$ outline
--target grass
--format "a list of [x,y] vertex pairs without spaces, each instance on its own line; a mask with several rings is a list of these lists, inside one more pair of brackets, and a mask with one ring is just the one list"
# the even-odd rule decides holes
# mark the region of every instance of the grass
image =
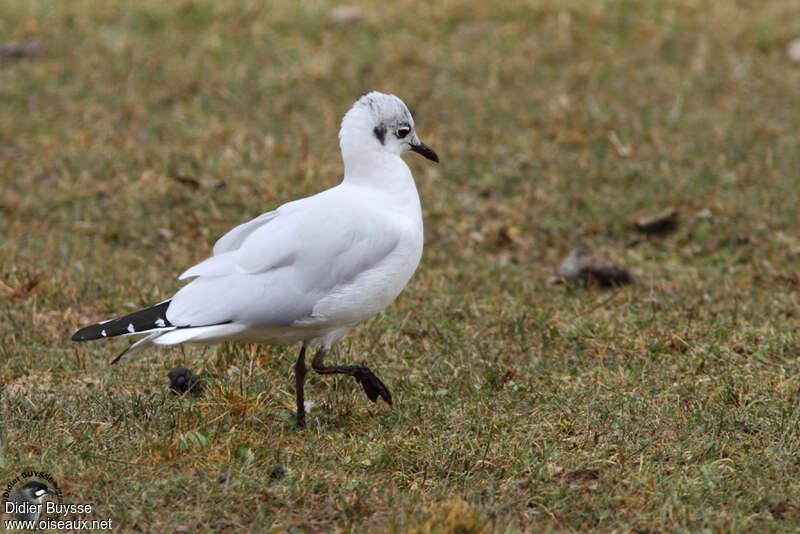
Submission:
[[[28,468],[48,471],[60,482],[66,502],[95,503],[94,519],[112,518],[118,531],[473,532],[690,532],[795,531],[800,517],[800,311],[799,67],[786,59],[785,44],[800,33],[796,2],[596,1],[509,3],[363,2],[364,19],[336,24],[326,2],[56,2],[12,0],[0,4],[0,42],[30,37],[43,39],[43,57],[0,64],[0,481]],[[311,375],[305,395],[315,402],[306,433],[293,430],[293,363],[298,347],[221,346],[153,352],[138,361],[109,367],[125,341],[74,345],[68,338],[77,327],[164,299],[180,286],[175,275],[208,255],[214,240],[228,228],[286,201],[335,185],[342,175],[336,136],[341,116],[361,93],[373,89],[396,92],[413,108],[421,138],[439,152],[441,165],[408,156],[423,202],[427,242],[421,267],[396,303],[338,344],[331,362],[367,361],[395,393],[395,407],[370,404],[353,381]],[[609,292],[547,283],[561,259],[578,244],[615,258],[631,268],[638,283]],[[678,230],[664,237],[642,238],[629,227],[631,217],[673,206],[681,210]],[[168,394],[166,372],[180,362],[203,376],[209,390],[197,400]]]

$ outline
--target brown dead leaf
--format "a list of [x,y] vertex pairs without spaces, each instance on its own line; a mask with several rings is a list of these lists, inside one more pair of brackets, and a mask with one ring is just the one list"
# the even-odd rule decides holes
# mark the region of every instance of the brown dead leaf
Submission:
[[577,470],[566,472],[562,475],[561,475],[564,480],[572,484],[584,484],[599,480],[600,473],[598,469],[589,469],[583,468]]
[[623,266],[612,262],[602,257],[591,254],[580,247],[570,252],[557,269],[557,275],[568,282],[585,282],[587,286],[596,285],[607,287],[631,283],[633,278],[630,272]]
[[677,227],[678,219],[678,211],[674,208],[669,208],[651,216],[644,216],[636,218],[633,223],[634,228],[638,231],[650,235],[658,235],[667,233],[672,231]]
[[787,48],[787,55],[790,61],[796,63],[800,63],[800,37],[792,40],[788,43]]
[[35,38],[21,40],[8,42],[0,46],[0,63],[7,61],[29,58],[36,58],[42,55],[42,40]]
[[496,245],[501,248],[507,248],[512,246],[519,241],[519,230],[514,227],[503,226],[498,230],[495,241]]
[[0,296],[10,302],[14,302],[24,300],[34,295],[41,282],[40,274],[28,271],[24,271],[20,273],[4,273],[0,278]]
[[796,518],[796,517],[800,516],[800,507],[797,505],[787,500],[784,500],[770,505],[769,508],[771,514],[778,519],[782,519],[790,517]]
[[757,506],[761,511],[769,511],[774,518],[779,520],[788,519],[795,519],[800,517],[800,507],[796,504],[786,499],[777,501],[769,497],[765,497],[760,500]]
[[329,15],[331,21],[337,24],[343,24],[360,21],[365,17],[364,11],[359,6],[341,5],[333,8]]
[[501,387],[505,385],[509,380],[513,379],[516,374],[516,369],[513,367],[509,367],[503,375],[500,380]]

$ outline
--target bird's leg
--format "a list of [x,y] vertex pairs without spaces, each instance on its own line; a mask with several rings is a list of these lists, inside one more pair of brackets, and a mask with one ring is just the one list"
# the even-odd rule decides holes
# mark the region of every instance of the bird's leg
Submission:
[[306,428],[305,417],[304,392],[304,382],[307,369],[305,363],[306,343],[303,344],[295,365],[296,392],[297,412],[296,428]]
[[323,362],[327,352],[327,347],[322,346],[318,351],[314,357],[312,363],[312,367],[315,372],[322,374],[345,374],[354,377],[362,386],[367,396],[371,401],[376,402],[379,396],[385,400],[388,404],[392,405],[392,397],[390,392],[383,382],[366,366],[362,365],[336,366],[325,366]]

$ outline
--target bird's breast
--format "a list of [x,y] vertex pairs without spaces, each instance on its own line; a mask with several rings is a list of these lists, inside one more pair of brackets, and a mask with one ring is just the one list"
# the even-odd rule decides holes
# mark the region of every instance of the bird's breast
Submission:
[[365,270],[353,279],[338,287],[314,306],[313,317],[323,322],[356,324],[373,316],[390,304],[402,291],[415,271],[420,261],[423,247],[423,233],[421,220],[411,219],[407,221],[395,248],[373,267]]

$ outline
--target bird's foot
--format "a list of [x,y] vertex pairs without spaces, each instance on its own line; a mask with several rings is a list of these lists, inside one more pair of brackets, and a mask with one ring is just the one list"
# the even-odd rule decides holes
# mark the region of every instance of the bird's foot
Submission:
[[298,430],[302,430],[306,429],[306,424],[305,417],[303,416],[298,416],[296,421],[295,428]]
[[355,366],[354,372],[352,376],[361,384],[367,396],[372,402],[376,402],[379,396],[390,405],[392,405],[392,397],[391,393],[384,383],[366,366]]

